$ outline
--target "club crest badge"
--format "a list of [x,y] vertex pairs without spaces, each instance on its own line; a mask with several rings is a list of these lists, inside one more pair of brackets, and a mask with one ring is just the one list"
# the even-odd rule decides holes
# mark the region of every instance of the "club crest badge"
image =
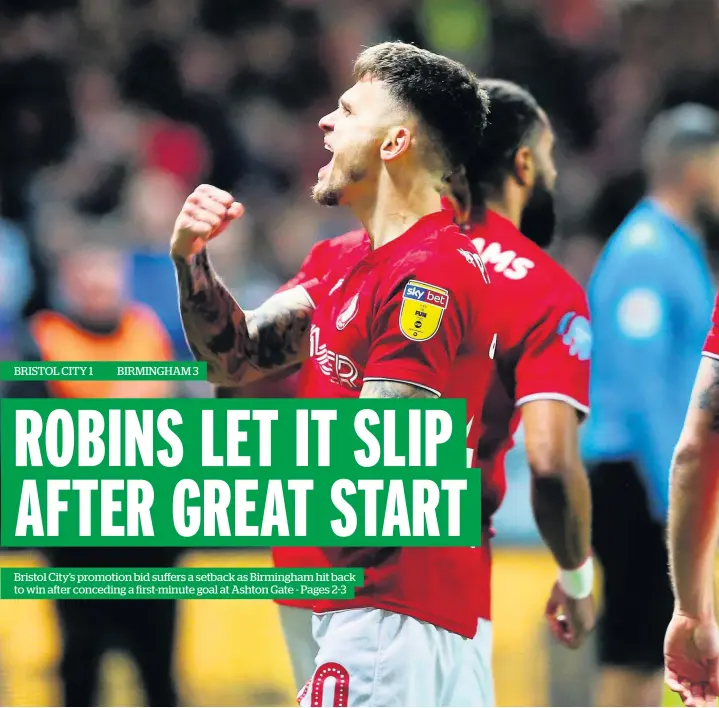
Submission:
[[447,290],[416,280],[411,280],[405,285],[399,318],[401,331],[404,336],[414,341],[425,341],[431,339],[439,329],[444,312],[449,302],[449,294]]
[[336,321],[336,326],[339,331],[343,330],[355,316],[357,314],[359,302],[359,294],[355,294],[345,306]]

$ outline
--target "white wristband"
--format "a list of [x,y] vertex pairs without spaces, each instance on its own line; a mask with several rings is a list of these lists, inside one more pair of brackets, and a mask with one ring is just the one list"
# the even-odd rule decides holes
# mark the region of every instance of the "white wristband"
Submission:
[[559,584],[565,593],[572,599],[582,599],[587,597],[592,594],[594,581],[594,567],[592,558],[590,556],[580,567],[574,570],[560,570],[559,579]]

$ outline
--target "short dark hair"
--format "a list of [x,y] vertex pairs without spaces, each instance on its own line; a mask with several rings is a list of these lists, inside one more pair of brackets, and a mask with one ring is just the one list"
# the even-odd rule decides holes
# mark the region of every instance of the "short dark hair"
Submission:
[[489,100],[479,87],[476,76],[460,63],[416,46],[400,42],[386,42],[365,49],[358,57],[354,66],[355,81],[370,76],[386,83],[392,96],[419,117],[433,143],[437,147],[448,171],[455,170],[466,161],[468,150],[472,151],[479,144],[486,126]]
[[531,146],[538,136],[545,123],[542,110],[534,97],[526,90],[513,82],[495,79],[483,79],[478,82],[489,98],[490,111],[489,120],[478,150],[474,154],[473,159],[467,162],[467,175],[473,195],[473,201],[483,200],[489,191],[501,189],[504,182],[514,169],[514,161],[517,151],[523,146]]

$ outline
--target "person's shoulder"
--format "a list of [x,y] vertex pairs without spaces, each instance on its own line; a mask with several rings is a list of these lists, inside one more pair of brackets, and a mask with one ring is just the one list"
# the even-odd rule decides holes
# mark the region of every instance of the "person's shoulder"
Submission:
[[568,300],[586,302],[586,292],[584,288],[565,267],[548,253],[539,248],[540,253],[537,258],[537,262],[541,265],[544,272],[543,282],[547,290],[556,294],[558,300]]
[[610,238],[605,248],[605,252],[613,264],[622,264],[634,259],[643,259],[652,260],[671,259],[676,257],[676,248],[680,239],[677,229],[670,227],[670,223],[666,216],[650,201],[644,200],[637,205],[625,218],[620,224]]
[[480,253],[492,280],[501,286],[515,290],[523,290],[536,287],[544,283],[550,283],[554,277],[556,264],[550,256],[522,233],[507,219],[489,210],[481,222],[475,222],[465,230]]
[[356,229],[334,237],[327,239],[316,244],[315,248],[326,257],[333,257],[349,250],[364,246],[369,244],[369,238],[365,230],[361,229]]
[[394,267],[402,270],[421,269],[427,271],[446,272],[460,278],[465,275],[472,276],[482,272],[483,266],[478,250],[468,235],[455,225],[451,224],[438,229],[418,243],[413,243],[412,248],[402,253],[401,257],[395,260]]
[[308,253],[308,259],[311,257],[319,257],[334,253],[363,244],[368,238],[366,232],[362,229],[356,229],[345,233],[320,240],[313,245]]
[[684,259],[685,245],[676,229],[668,227],[667,219],[652,204],[645,201],[639,204],[624,220],[612,235],[600,254],[589,283],[589,291],[592,298],[622,291],[630,284],[640,281],[653,286],[672,289],[678,275],[677,262]]
[[328,246],[339,247],[350,247],[363,244],[369,241],[367,233],[364,229],[356,229],[327,240]]
[[523,234],[508,220],[490,213],[486,222],[475,224],[467,232],[478,250],[493,283],[497,283],[508,292],[515,292],[523,297],[527,292],[531,292],[541,299],[552,293],[569,293],[573,295],[584,293],[582,287],[564,267],[551,255]]
[[467,303],[483,291],[482,284],[490,282],[478,253],[472,242],[455,227],[439,230],[431,237],[412,244],[412,248],[402,252],[385,264],[381,272],[376,273],[378,280],[378,294],[392,296],[401,286],[405,298],[435,301],[444,305],[454,302]]
[[370,242],[367,233],[362,229],[357,229],[322,241],[315,245],[307,261],[311,260],[314,266],[321,266],[323,270],[328,270],[333,267],[339,262],[356,256],[361,252],[369,248]]

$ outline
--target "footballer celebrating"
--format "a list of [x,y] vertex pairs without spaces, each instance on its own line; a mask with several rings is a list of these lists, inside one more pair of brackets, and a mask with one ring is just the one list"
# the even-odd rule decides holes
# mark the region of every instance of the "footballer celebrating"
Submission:
[[[452,201],[457,214],[465,214],[473,198],[472,224],[465,227],[489,266],[493,289],[506,301],[521,302],[499,334],[495,355],[497,372],[484,407],[472,419],[472,437],[477,440],[473,463],[482,468],[483,481],[485,536],[475,569],[478,626],[468,667],[474,680],[464,679],[454,705],[494,705],[492,669],[490,520],[505,494],[504,458],[521,418],[527,430],[527,451],[533,476],[533,503],[537,524],[562,571],[548,603],[547,618],[556,637],[569,647],[578,647],[594,625],[594,610],[591,596],[593,568],[587,557],[589,545],[588,486],[577,452],[577,427],[588,410],[589,357],[591,341],[586,302],[580,286],[541,249],[550,243],[554,229],[553,192],[555,170],[552,157],[553,135],[548,119],[531,95],[512,82],[488,80],[479,82],[490,98],[490,117],[478,158],[480,166],[469,196],[465,182],[458,179]],[[295,277],[282,287],[284,290],[337,269],[341,271],[362,259],[371,249],[368,235],[360,229],[315,245]],[[296,680],[306,674],[318,648],[311,632],[312,601],[276,600]],[[314,567],[327,562],[319,548],[273,548],[276,567]],[[307,362],[300,372],[300,388],[310,366]]]
[[[355,63],[355,83],[340,99],[338,108],[319,122],[333,159],[318,174],[313,198],[326,206],[347,205],[361,222],[371,242],[371,251],[336,278],[313,281],[278,294],[252,313],[244,313],[218,279],[205,250],[206,242],[243,211],[229,194],[205,185],[191,194],[177,220],[170,247],[176,268],[183,326],[195,356],[207,362],[211,382],[236,386],[310,358],[300,396],[385,398],[468,397],[465,384],[470,376],[476,382],[467,405],[472,410],[479,408],[492,371],[495,310],[479,256],[471,241],[453,223],[452,214],[442,210],[439,191],[447,178],[479,146],[487,115],[486,97],[467,68],[444,57],[401,43],[385,43],[365,50]],[[314,672],[299,697],[301,705],[450,705],[467,667],[468,639],[475,636],[477,619],[471,568],[476,561],[472,548],[322,549],[329,565],[364,567],[366,581],[354,600],[316,603],[313,621],[318,648]]]

